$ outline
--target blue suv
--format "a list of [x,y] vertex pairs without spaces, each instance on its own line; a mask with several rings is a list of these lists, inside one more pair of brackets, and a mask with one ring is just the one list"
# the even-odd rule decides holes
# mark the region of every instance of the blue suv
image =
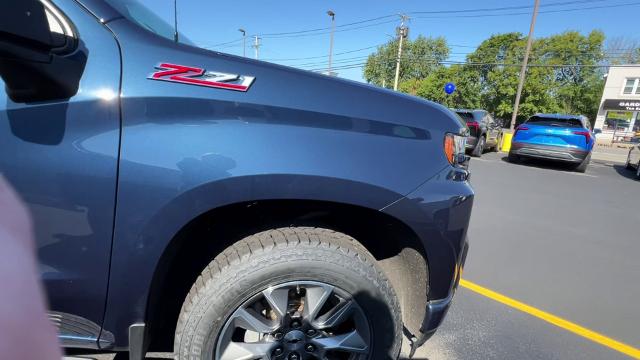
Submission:
[[467,232],[474,196],[464,164],[466,125],[445,106],[363,84],[199,48],[174,40],[174,30],[134,0],[7,0],[0,15],[0,107],[0,172],[13,184],[33,214],[41,274],[63,347],[129,352],[130,359],[142,359],[146,351],[173,351],[178,359],[397,358],[405,333],[414,350],[434,334],[449,308],[462,271],[467,249]]
[[591,158],[591,153],[595,143],[595,137],[592,132],[590,122],[585,116],[577,115],[545,114],[536,114],[517,127],[514,133],[508,159],[512,162],[517,162],[523,158],[532,158],[545,159],[565,162],[573,165],[576,171],[585,173]]

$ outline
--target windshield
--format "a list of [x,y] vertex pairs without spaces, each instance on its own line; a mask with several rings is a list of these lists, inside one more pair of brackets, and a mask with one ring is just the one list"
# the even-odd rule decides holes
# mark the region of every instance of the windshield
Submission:
[[[175,32],[174,27],[166,22],[142,4],[135,0],[107,0],[108,3],[129,20],[154,33],[167,39],[174,40],[174,36]],[[192,45],[191,41],[189,40],[181,34],[179,34],[179,42]]]
[[525,123],[530,124],[546,126],[564,127],[577,128],[582,128],[583,125],[580,119],[575,118],[571,119],[571,118],[567,119],[547,117],[537,116],[533,116]]
[[457,112],[457,113],[463,120],[467,122],[471,122],[474,121],[474,117],[472,113],[468,112]]

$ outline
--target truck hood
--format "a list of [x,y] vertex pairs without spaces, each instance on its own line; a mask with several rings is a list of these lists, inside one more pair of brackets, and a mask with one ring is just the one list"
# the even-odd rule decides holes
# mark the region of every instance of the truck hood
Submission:
[[[437,130],[444,132],[460,132],[465,126],[455,114],[445,107],[433,102],[367,84],[297,69],[275,64],[199,48],[183,44],[176,43],[146,31],[142,31],[133,24],[124,19],[117,19],[108,24],[116,34],[127,33],[127,39],[145,37],[135,42],[149,48],[141,49],[152,56],[132,62],[128,59],[124,62],[135,66],[123,67],[123,79],[132,76],[147,76],[155,71],[154,67],[163,62],[198,68],[208,72],[231,74],[254,78],[250,88],[245,92],[222,90],[190,85],[176,85],[171,87],[171,96],[175,96],[223,101],[304,111],[312,113],[325,114],[406,126],[422,129]],[[159,82],[149,81],[147,86],[166,86]],[[123,50],[123,57],[127,56],[126,50]]]

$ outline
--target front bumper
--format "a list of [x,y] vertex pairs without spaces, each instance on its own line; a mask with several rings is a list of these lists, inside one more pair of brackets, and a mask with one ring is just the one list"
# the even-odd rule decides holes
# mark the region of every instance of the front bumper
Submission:
[[511,146],[510,153],[520,156],[527,157],[561,161],[575,163],[580,163],[588,156],[589,151],[577,148],[534,144],[519,142],[513,142]]
[[457,267],[458,270],[455,279],[453,288],[449,296],[445,299],[429,301],[422,327],[423,328],[421,336],[415,340],[413,346],[416,347],[422,346],[427,340],[433,336],[438,328],[442,323],[452,302],[454,294],[458,287],[463,271],[464,264],[466,260],[466,256],[468,251],[468,242],[465,242],[465,245]]
[[474,193],[468,181],[469,175],[467,171],[448,167],[401,200],[382,210],[407,224],[422,241],[427,259],[429,285],[428,300],[424,305],[424,316],[410,326],[405,325],[413,337],[413,349],[423,344],[433,335],[441,324],[449,308],[459,282],[468,249],[467,234],[473,203]]

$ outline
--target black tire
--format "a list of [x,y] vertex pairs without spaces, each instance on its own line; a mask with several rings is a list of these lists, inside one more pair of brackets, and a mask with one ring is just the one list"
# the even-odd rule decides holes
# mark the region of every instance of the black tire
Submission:
[[511,152],[509,152],[508,157],[508,161],[515,164],[520,162],[521,160],[520,156],[517,155]]
[[634,167],[631,165],[630,160],[630,155],[631,155],[629,152],[626,162],[626,166],[625,164],[626,169],[630,170],[634,170]]
[[370,329],[371,344],[368,359],[397,359],[402,343],[402,324],[399,303],[394,290],[376,263],[372,255],[356,240],[344,234],[320,228],[292,227],[265,231],[248,237],[232,245],[219,255],[205,268],[192,287],[182,307],[177,324],[174,347],[175,358],[179,360],[214,359],[218,336],[234,311],[251,297],[272,286],[297,281],[316,281],[332,285],[349,293],[367,316]]
[[575,167],[575,171],[581,173],[585,173],[590,162],[591,156],[591,154],[589,154],[580,164]]
[[481,156],[484,151],[484,147],[486,143],[486,138],[483,134],[483,136],[479,137],[473,150],[471,154],[472,156],[477,157],[481,157]]
[[636,168],[636,177],[639,181],[640,179],[640,161],[639,161]]

